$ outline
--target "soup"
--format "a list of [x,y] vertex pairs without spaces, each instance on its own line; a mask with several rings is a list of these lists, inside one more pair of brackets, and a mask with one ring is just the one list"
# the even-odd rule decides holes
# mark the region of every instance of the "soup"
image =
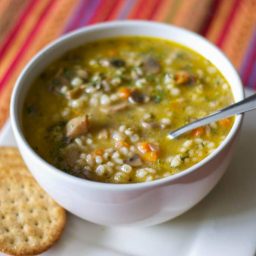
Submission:
[[23,110],[23,127],[26,138],[31,146],[42,158],[63,171],[81,178],[100,182],[115,183],[133,183],[151,181],[178,173],[194,165],[213,152],[228,134],[234,122],[233,118],[224,119],[196,129],[174,140],[167,139],[168,132],[211,113],[232,103],[233,97],[230,86],[220,72],[205,58],[188,48],[170,41],[155,38],[139,37],[120,37],[93,42],[69,51],[59,59],[48,66],[35,80],[26,97]]

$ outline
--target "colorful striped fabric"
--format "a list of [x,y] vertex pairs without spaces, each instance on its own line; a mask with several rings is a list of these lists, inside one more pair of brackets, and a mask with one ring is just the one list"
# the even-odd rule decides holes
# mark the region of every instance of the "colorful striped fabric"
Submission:
[[213,42],[227,54],[239,71],[245,85],[256,90],[256,0],[134,0],[10,0],[0,0],[0,128],[8,117],[10,96],[14,83],[22,69],[35,53],[48,43],[63,34],[78,28],[99,22],[115,20],[132,19],[137,19],[152,20],[174,24],[194,31],[201,34]]

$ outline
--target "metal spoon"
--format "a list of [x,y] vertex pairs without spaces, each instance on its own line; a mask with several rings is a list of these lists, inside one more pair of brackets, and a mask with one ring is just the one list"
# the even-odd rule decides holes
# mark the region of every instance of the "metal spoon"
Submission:
[[249,97],[248,97],[243,100],[233,104],[210,115],[183,126],[173,131],[168,134],[168,138],[173,139],[181,135],[198,127],[203,126],[215,121],[232,116],[232,115],[239,114],[252,110],[256,108],[256,94],[253,95]]

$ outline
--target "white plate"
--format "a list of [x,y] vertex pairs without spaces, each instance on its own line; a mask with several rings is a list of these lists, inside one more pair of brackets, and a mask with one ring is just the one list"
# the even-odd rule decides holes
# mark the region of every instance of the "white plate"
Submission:
[[[43,255],[55,255],[68,256],[72,255],[109,256],[125,255],[152,256],[159,255],[163,256],[167,255],[190,256],[213,256],[217,255],[234,256],[250,256],[255,255],[256,247],[256,128],[256,111],[246,114],[241,137],[236,153],[228,170],[221,181],[213,191],[200,203],[190,211],[171,221],[163,224],[147,228],[108,228],[89,223],[69,214],[67,224],[63,235],[60,241]],[[15,143],[9,122],[7,123],[0,136],[0,145],[15,145]]]

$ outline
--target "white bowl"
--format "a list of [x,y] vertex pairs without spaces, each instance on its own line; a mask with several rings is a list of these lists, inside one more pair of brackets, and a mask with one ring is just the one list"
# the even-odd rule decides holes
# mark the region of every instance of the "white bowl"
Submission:
[[108,184],[89,181],[72,176],[50,165],[34,152],[24,137],[22,126],[21,114],[25,96],[33,80],[47,65],[70,49],[98,39],[128,35],[138,35],[156,37],[175,41],[190,48],[199,53],[209,60],[220,70],[231,86],[236,101],[242,100],[244,96],[242,84],[235,69],[223,53],[205,39],[191,32],[172,26],[154,22],[136,21],[120,21],[99,24],[81,29],[64,36],[49,45],[36,55],[24,69],[16,83],[11,100],[11,124],[21,153],[29,169],[38,182],[59,204],[72,213],[86,220],[103,225],[152,225],[169,220],[185,212],[196,204],[209,193],[223,175],[232,157],[234,146],[242,120],[242,116],[237,116],[233,126],[227,137],[216,150],[200,162],[182,172],[169,177],[145,183],[129,184]]

